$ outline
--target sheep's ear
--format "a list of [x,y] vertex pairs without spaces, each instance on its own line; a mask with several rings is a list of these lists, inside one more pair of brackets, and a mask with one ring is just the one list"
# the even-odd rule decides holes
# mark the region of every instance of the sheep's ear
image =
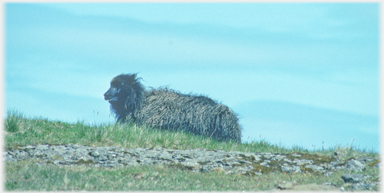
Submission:
[[132,74],[129,78],[129,82],[131,83],[135,81],[136,74]]

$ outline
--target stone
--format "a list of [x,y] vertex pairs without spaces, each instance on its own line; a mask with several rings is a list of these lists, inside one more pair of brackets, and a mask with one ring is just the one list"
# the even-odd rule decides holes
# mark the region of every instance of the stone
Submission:
[[273,160],[279,161],[283,159],[285,159],[286,156],[282,155],[277,155],[273,158]]
[[320,166],[314,165],[306,165],[305,168],[309,168],[313,170],[315,172],[323,172],[324,170],[324,168]]
[[295,163],[298,165],[311,164],[314,162],[311,160],[304,160],[296,159],[292,162]]
[[375,183],[354,183],[356,184],[352,184],[351,189],[355,191],[369,190],[373,190],[374,187],[378,185]]
[[341,176],[345,183],[358,183],[363,181],[364,180],[364,176],[361,174],[348,174]]
[[352,159],[348,161],[345,168],[347,170],[358,171],[362,171],[365,167],[364,163],[361,163],[363,162],[356,160]]
[[310,191],[338,191],[339,189],[339,188],[332,186],[326,185],[310,184],[306,184],[302,185],[293,186],[292,191],[305,191],[303,190]]
[[307,184],[297,185],[291,182],[285,182],[287,183],[279,184],[276,189],[272,189],[271,191],[279,191],[277,190],[286,191],[291,191],[295,192],[300,191],[339,191],[340,189],[334,186],[330,185],[326,185],[322,184],[323,185],[313,184]]
[[89,154],[94,157],[99,157],[100,155],[100,154],[97,150],[95,151],[89,153]]
[[48,145],[37,145],[36,148],[36,150],[43,150],[48,149]]
[[263,155],[265,159],[270,159],[273,155],[270,153],[266,153]]
[[180,165],[188,169],[193,170],[200,170],[201,168],[200,164],[199,164],[196,162],[191,162],[187,161],[189,162],[181,162]]
[[259,164],[266,167],[269,167],[268,162],[269,164],[270,160],[263,160],[265,161]]
[[292,163],[292,160],[285,158],[282,160],[288,163]]
[[[329,163],[316,164],[312,159],[302,159],[303,155],[293,152],[294,160],[289,159],[286,154],[258,153],[247,153],[236,151],[231,151],[227,152],[222,150],[210,151],[203,149],[191,149],[187,150],[171,149],[167,149],[159,147],[153,149],[147,148],[142,148],[130,149],[119,147],[92,147],[80,145],[28,145],[15,148],[8,148],[3,154],[3,160],[9,162],[29,159],[40,164],[50,164],[61,165],[82,164],[91,165],[94,167],[116,167],[120,166],[129,167],[133,167],[141,165],[159,165],[163,166],[170,165],[178,166],[198,172],[203,172],[222,171],[226,174],[257,175],[262,175],[271,172],[301,173],[316,172],[324,173],[325,176],[332,175],[332,172],[347,168],[350,170],[357,171],[364,169],[365,165],[373,164],[374,160],[370,158],[364,159],[350,160],[346,163],[341,161],[333,161]],[[366,182],[351,179],[353,183],[358,185],[353,186],[358,189],[370,190],[373,186]],[[343,177],[347,179],[348,175]]]
[[282,166],[281,169],[283,172],[292,173],[297,173],[301,172],[300,167],[301,166]]
[[284,182],[286,183],[282,183],[277,186],[277,188],[282,190],[289,189],[293,189],[294,185],[292,182]]

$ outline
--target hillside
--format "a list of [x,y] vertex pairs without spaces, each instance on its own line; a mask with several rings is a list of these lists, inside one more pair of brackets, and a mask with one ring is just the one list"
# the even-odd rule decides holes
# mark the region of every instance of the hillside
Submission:
[[[312,185],[306,189],[311,190],[314,183],[318,189],[325,190],[329,188],[356,190],[378,190],[379,174],[379,154],[349,147],[338,147],[316,151],[309,151],[299,147],[291,149],[283,148],[269,143],[264,140],[241,144],[233,142],[220,142],[210,139],[185,133],[149,128],[133,124],[101,125],[91,126],[80,122],[72,124],[40,118],[28,118],[16,112],[8,113],[5,124],[6,170],[6,190],[201,190],[270,190],[275,188],[288,189],[286,184],[291,182],[291,188],[303,188],[303,185]],[[358,182],[350,183],[345,179],[348,174],[358,174],[362,178]],[[103,186],[98,176],[113,184],[110,186]],[[187,154],[192,151],[205,152],[203,155]],[[77,178],[86,173],[88,177],[80,180]],[[158,153],[155,155],[146,155],[150,152]],[[134,162],[124,162],[125,158]],[[20,174],[25,179],[19,179]],[[114,159],[120,156],[119,161]],[[169,186],[164,186],[165,181]],[[202,161],[196,159],[207,159]],[[110,163],[121,163],[115,165]],[[238,183],[228,183],[234,181]],[[162,162],[158,160],[167,160]]]

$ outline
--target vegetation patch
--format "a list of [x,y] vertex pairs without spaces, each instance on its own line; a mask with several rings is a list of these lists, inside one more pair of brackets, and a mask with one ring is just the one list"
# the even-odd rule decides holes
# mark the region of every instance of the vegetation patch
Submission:
[[371,167],[372,167],[381,162],[378,160],[376,160],[374,161],[369,164],[367,165]]

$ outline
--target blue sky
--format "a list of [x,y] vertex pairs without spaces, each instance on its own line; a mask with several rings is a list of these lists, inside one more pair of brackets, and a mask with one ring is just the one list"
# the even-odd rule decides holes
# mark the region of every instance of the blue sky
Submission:
[[143,3],[107,4],[31,4],[9,3],[5,5],[5,110],[15,109],[31,117],[40,117],[71,122],[82,120],[90,124],[113,122],[108,103],[103,100],[103,94],[109,87],[110,80],[120,73],[138,73],[146,87],[168,86],[183,93],[204,94],[232,108],[240,116],[240,124],[244,127],[242,141],[265,139],[271,143],[289,147],[297,145],[310,149],[339,145],[348,146],[352,143],[357,148],[379,151],[379,3],[358,4],[334,3],[288,3],[198,4],[148,4]]

